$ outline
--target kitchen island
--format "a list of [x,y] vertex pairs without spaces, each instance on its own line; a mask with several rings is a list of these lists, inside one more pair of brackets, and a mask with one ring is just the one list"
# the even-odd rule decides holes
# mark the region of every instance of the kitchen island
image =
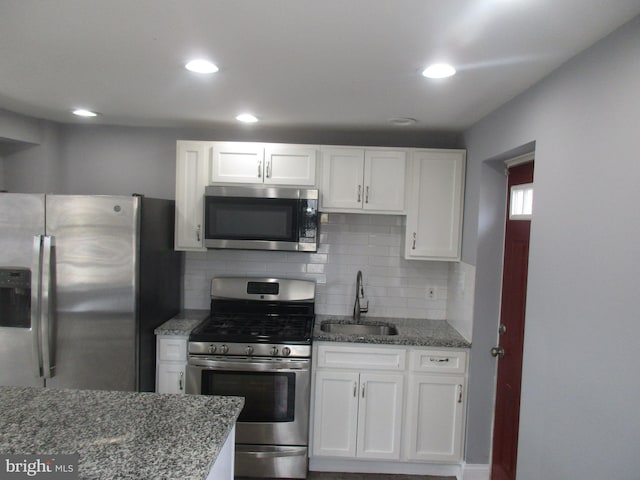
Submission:
[[0,387],[0,454],[35,454],[50,455],[79,454],[78,478],[83,480],[156,479],[204,480],[220,463],[233,464],[232,458],[221,458],[233,454],[233,439],[235,423],[244,405],[244,399],[237,397],[206,396],[87,390],[60,390],[48,388],[20,387]]

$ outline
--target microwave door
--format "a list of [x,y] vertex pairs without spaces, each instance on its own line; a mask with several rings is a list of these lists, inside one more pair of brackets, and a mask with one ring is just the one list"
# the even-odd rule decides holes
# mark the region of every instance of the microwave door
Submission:
[[229,248],[271,250],[298,250],[298,199],[227,197],[207,197],[205,207],[205,246],[212,248]]

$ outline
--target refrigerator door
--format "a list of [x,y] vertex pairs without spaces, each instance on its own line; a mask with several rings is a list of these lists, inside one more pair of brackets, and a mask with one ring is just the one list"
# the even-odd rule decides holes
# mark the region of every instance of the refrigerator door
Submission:
[[47,224],[45,234],[52,237],[51,296],[53,313],[48,322],[55,341],[51,348],[53,376],[46,380],[46,385],[57,388],[78,388],[116,390],[136,390],[136,308],[139,216],[139,199],[134,197],[91,196],[46,196]]
[[[27,280],[33,286],[38,283],[39,275],[37,270],[38,260],[34,261],[34,237],[44,234],[45,213],[44,206],[45,202],[44,195],[0,193],[0,268],[10,271],[16,272],[20,269],[31,272]],[[0,301],[3,314],[0,319],[0,386],[44,386],[44,380],[37,375],[41,367],[36,359],[39,354],[38,337],[35,335],[30,313],[27,320],[15,323],[6,312],[17,312],[16,301],[29,302],[31,294],[25,291],[26,285],[19,287],[11,286],[5,281],[0,291]]]

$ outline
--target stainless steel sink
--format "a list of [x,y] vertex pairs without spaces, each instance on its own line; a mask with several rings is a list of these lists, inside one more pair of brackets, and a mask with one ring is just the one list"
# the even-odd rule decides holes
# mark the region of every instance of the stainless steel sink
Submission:
[[346,323],[326,321],[321,324],[321,330],[324,332],[329,333],[351,335],[357,335],[361,336],[366,335],[397,335],[398,333],[397,328],[391,324],[379,324],[362,322],[358,323]]

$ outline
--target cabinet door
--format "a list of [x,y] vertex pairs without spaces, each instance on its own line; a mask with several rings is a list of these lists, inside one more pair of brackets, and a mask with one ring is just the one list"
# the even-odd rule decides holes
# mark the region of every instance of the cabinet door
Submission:
[[402,213],[405,208],[405,175],[406,153],[399,151],[365,151],[364,190],[363,209],[368,210],[375,210]]
[[162,362],[157,364],[157,373],[158,377],[157,386],[157,393],[184,393],[184,388],[186,364],[174,363],[166,363]]
[[408,197],[405,248],[405,259],[414,259],[457,261],[460,257],[465,159],[465,151],[418,151],[413,153],[410,163],[410,191]]
[[317,148],[313,147],[289,145],[274,145],[266,145],[265,151],[264,184],[291,185],[315,185],[315,179]]
[[395,374],[361,373],[360,378],[360,397],[358,423],[357,456],[363,458],[388,459],[400,459],[400,451],[403,402],[403,374]]
[[177,141],[176,171],[176,195],[175,218],[175,250],[205,250],[203,242],[204,191],[206,179],[207,156],[210,150],[211,142]]
[[215,142],[213,148],[213,154],[211,159],[210,176],[209,183],[248,183],[259,184],[263,183],[264,169],[264,149],[262,144],[247,143],[239,142]]
[[462,452],[464,400],[464,393],[465,382],[463,376],[447,376],[414,374],[409,376],[408,403],[406,421],[407,437],[407,457],[412,460],[445,461],[460,461]]
[[356,444],[358,405],[358,388],[359,382],[358,373],[326,371],[319,370],[316,374],[316,384],[313,439],[313,454],[320,456],[354,457],[356,453]]
[[322,185],[322,208],[361,209],[364,196],[364,149],[325,149],[322,153],[323,180]]

